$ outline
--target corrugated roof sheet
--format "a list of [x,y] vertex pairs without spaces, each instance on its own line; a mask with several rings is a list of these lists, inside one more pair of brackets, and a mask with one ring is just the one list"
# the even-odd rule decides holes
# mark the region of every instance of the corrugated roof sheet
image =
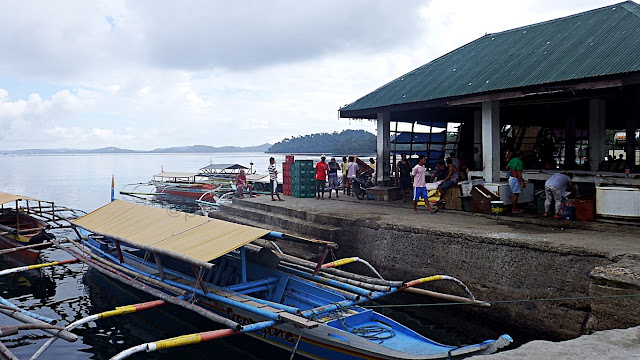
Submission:
[[640,5],[628,0],[621,3],[549,21],[484,36],[420,67],[381,87],[369,94],[342,108],[340,112],[368,109],[507,89],[631,72],[640,71]]
[[26,196],[16,195],[4,192],[0,192],[0,205],[4,204],[18,200],[27,200],[40,201],[37,199],[31,198]]
[[224,221],[201,216],[130,203],[122,200],[116,200],[72,222],[76,225],[90,231],[107,237],[118,238],[134,246],[145,248],[153,248],[153,251],[175,257],[176,254],[192,259],[190,263],[207,262],[238,248],[269,233],[268,230],[231,223]]

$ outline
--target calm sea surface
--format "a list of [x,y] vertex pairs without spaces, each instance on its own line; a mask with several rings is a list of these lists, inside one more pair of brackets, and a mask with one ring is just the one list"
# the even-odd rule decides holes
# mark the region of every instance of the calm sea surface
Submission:
[[[253,169],[266,174],[270,154],[258,153],[223,153],[219,154],[118,154],[64,155],[0,155],[0,170],[3,175],[0,191],[33,197],[89,212],[109,202],[112,174],[115,178],[116,197],[120,198],[118,191],[127,184],[145,182],[160,171],[193,172],[211,163],[238,163],[248,167],[253,162]],[[70,264],[0,277],[1,296],[21,307],[58,320],[58,325],[64,326],[83,317],[122,306],[154,299],[129,287],[112,281],[80,264]],[[164,308],[99,320],[85,325],[73,331],[81,337],[73,344],[59,339],[40,359],[106,359],[131,346],[175,336],[216,329],[215,325],[177,307],[170,305]],[[454,345],[481,341],[505,333],[505,329],[495,329],[479,323],[456,311],[433,307],[381,312],[406,324],[434,340]],[[133,359],[289,359],[290,353],[267,345],[246,336],[237,336],[221,340],[152,353],[144,353],[129,357]],[[28,359],[50,336],[40,331],[22,331],[17,335],[5,337],[0,339],[19,359]],[[46,249],[41,254],[42,262],[70,259],[69,255],[61,250]],[[0,269],[19,266],[0,256]],[[15,324],[11,318],[0,316],[0,325]],[[279,165],[284,161],[284,155],[273,155]],[[315,159],[315,157],[304,156],[297,159]]]

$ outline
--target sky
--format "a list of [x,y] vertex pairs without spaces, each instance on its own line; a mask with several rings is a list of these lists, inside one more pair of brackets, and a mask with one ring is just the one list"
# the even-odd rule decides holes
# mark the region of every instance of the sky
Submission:
[[228,146],[253,146],[307,134],[355,129],[375,130],[375,122],[340,118],[337,110],[392,80],[426,63],[484,35],[561,17],[621,2],[602,0],[434,0],[428,1],[324,0],[320,1],[194,0],[171,1],[141,0],[0,1],[0,150],[69,148],[92,149],[111,146],[139,150],[191,145]]

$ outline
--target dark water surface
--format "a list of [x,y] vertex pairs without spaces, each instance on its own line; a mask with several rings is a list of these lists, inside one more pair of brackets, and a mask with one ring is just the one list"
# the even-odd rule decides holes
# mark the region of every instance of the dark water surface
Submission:
[[[0,191],[33,197],[89,212],[107,203],[110,199],[111,175],[115,174],[116,194],[127,183],[146,182],[159,171],[193,172],[210,163],[238,163],[248,166],[251,161],[259,172],[267,172],[269,154],[255,153],[236,153],[232,154],[149,154],[22,156],[0,156],[0,169],[4,175]],[[126,305],[153,300],[149,295],[109,279],[89,269],[83,264],[68,264],[0,277],[1,296],[23,308],[57,320],[61,327],[86,316]],[[170,337],[217,329],[216,325],[176,306],[166,305],[165,307],[99,320],[84,325],[73,331],[80,337],[76,343],[59,340],[45,352],[41,359],[106,359],[129,347]],[[507,329],[479,321],[452,306],[436,307],[380,309],[376,310],[407,325],[433,340],[453,345],[459,345],[478,342],[507,333]],[[135,354],[131,359],[289,359],[290,353],[268,345],[247,336],[237,336],[221,340],[151,353]],[[16,335],[1,338],[2,342],[20,359],[27,359],[51,336],[41,331],[22,331]],[[41,253],[41,262],[59,261],[71,258],[65,251],[45,248]],[[0,256],[0,269],[19,266]],[[16,323],[12,318],[0,315],[0,325],[8,325]],[[285,157],[275,155],[277,163],[281,163]],[[427,302],[423,297],[418,302]],[[512,330],[511,335],[518,339]]]

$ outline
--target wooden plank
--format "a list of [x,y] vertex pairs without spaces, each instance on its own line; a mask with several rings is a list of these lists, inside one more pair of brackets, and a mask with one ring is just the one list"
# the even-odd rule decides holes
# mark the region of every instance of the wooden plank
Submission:
[[289,313],[283,312],[284,313],[280,313],[280,314],[285,321],[289,322],[301,327],[309,329],[319,326],[319,323],[316,322],[305,318],[294,315]]
[[247,305],[249,305],[254,307],[263,309],[264,310],[268,310],[265,308],[269,307],[269,305],[261,303],[256,302],[254,301],[250,300],[244,303]]

